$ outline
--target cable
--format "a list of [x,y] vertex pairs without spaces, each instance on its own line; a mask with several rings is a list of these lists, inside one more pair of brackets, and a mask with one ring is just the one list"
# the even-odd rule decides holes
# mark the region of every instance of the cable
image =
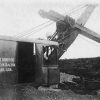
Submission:
[[[27,31],[29,32],[26,34],[25,33],[27,32],[19,33],[22,35],[18,35],[15,37],[21,37],[21,36],[29,34],[31,30],[31,33],[37,28],[51,21],[48,21],[35,27]],[[82,7],[84,7],[83,5]],[[70,14],[71,14],[71,13],[70,12]],[[35,33],[36,33],[36,32],[35,31]]]
[[[80,9],[78,9],[77,11],[73,12],[71,14],[68,15],[72,15],[72,16],[77,14],[78,15],[78,13],[80,13],[79,11],[81,11],[85,6]],[[77,11],[78,11],[78,12]]]
[[69,14],[69,15],[74,13],[79,10],[81,10],[81,8],[83,8],[87,6],[85,3],[84,5],[80,5],[80,7],[75,9],[74,7],[69,13],[65,13],[65,14]]
[[[45,24],[51,21],[48,21],[35,27],[29,30],[28,30],[27,34],[26,31],[22,33],[20,33],[17,35],[15,36],[17,37],[21,37],[22,36],[23,38],[23,34],[24,36],[28,34],[32,34],[34,30],[35,31],[36,31],[36,28],[38,33],[38,29],[37,28],[40,27]],[[75,10],[74,8],[74,11],[77,11],[79,8]],[[84,7],[86,6],[82,6],[81,8]],[[73,11],[70,13],[71,14]],[[43,28],[45,28],[44,26]],[[39,30],[41,30],[40,28]],[[53,24],[53,23],[52,22],[52,24]],[[47,24],[47,26],[48,26],[48,25]],[[30,33],[30,31],[31,31],[31,32]],[[35,33],[36,33],[37,32],[35,32]],[[25,33],[26,33],[26,34],[25,35]]]
[[[46,24],[48,25],[43,26],[38,29],[31,32],[29,32],[25,34],[24,35],[23,37],[32,35],[36,33],[50,25],[54,23],[52,22],[50,23]],[[22,38],[21,36],[20,38]]]
[[27,31],[29,32],[37,29],[37,28],[42,26],[48,23],[49,22],[51,21],[47,21],[43,23],[30,29],[29,30],[22,32],[15,36],[16,37],[18,37],[25,34]]
[[[52,24],[53,24],[53,22],[48,24],[43,27],[42,27],[38,30],[34,31],[34,34],[45,28],[51,25]],[[32,31],[29,35],[28,33],[23,36],[24,37],[28,36],[26,37],[28,37],[32,35],[33,35],[33,33]],[[21,37],[20,36],[20,38],[21,38]]]

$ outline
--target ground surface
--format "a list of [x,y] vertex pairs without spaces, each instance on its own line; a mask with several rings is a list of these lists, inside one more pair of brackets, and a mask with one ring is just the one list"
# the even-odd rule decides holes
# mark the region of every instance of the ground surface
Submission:
[[1,87],[0,92],[0,100],[100,100],[100,97],[96,95],[97,96],[87,95],[79,95],[74,93],[70,90],[56,91],[42,88],[38,90],[30,86],[25,86],[27,87],[21,86],[11,86],[11,87],[3,89]]

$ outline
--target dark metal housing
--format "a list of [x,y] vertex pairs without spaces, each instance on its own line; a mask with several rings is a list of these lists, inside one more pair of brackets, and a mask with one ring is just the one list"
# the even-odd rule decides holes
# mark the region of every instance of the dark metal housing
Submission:
[[[45,41],[45,42],[41,40],[26,40],[26,42],[24,38],[24,40],[19,40],[11,38],[3,37],[2,39],[0,36],[0,84],[5,85],[6,83],[6,85],[26,83],[33,83],[33,87],[34,85],[47,84],[57,84],[59,81],[59,76],[58,63],[57,52],[57,48],[58,44],[55,42],[49,41],[51,42]],[[48,58],[46,60],[45,57],[45,53]]]

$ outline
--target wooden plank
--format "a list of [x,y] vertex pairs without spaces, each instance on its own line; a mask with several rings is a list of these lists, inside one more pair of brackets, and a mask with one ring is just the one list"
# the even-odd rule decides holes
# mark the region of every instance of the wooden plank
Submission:
[[21,38],[23,39],[13,37],[11,36],[2,36],[1,34],[0,39],[0,40],[13,41],[26,42],[36,43],[44,45],[54,45],[58,46],[59,45],[58,42],[51,41],[47,40],[42,40],[29,38]]

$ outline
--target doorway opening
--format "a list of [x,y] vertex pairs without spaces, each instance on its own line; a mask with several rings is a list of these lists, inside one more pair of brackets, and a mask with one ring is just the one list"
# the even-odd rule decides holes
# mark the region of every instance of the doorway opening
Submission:
[[33,49],[34,51],[33,47],[33,43],[21,42],[19,42],[18,45],[18,53],[17,51],[18,57],[18,83],[31,83],[35,81],[36,77],[37,76],[35,76],[37,72],[37,70],[36,66],[37,68],[36,63],[36,55],[33,55]]

